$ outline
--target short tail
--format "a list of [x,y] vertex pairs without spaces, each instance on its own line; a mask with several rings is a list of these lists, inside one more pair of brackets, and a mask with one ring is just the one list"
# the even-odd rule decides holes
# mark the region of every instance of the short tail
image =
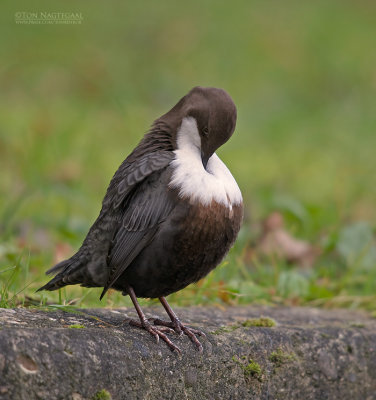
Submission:
[[75,274],[74,272],[81,264],[79,260],[74,256],[69,259],[63,261],[57,264],[46,272],[46,274],[51,274],[56,273],[57,275],[53,278],[46,284],[37,290],[38,291],[46,290],[51,291],[56,290],[67,285],[75,284],[76,283],[80,283],[75,278]]

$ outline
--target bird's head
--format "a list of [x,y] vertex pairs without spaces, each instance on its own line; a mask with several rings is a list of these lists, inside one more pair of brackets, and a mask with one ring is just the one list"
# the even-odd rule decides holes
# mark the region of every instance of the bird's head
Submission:
[[229,139],[235,130],[237,112],[236,107],[228,93],[222,89],[207,87],[194,87],[194,88],[175,105],[170,112],[166,114],[162,118],[173,120],[176,127],[176,148],[179,148],[182,143],[197,147],[201,154],[202,163],[205,169],[209,159],[217,149]]

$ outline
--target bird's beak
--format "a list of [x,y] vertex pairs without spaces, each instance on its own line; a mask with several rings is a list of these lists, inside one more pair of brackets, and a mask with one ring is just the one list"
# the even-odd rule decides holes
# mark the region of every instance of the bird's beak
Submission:
[[204,167],[205,171],[206,169],[206,168],[208,161],[210,157],[210,156],[205,155],[201,150],[201,155],[202,163]]

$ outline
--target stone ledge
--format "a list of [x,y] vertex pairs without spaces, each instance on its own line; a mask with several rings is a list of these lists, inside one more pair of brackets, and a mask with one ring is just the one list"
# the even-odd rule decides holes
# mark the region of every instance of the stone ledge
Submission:
[[[172,353],[162,341],[158,345],[148,333],[121,323],[125,316],[134,317],[134,311],[129,309],[103,309],[83,310],[79,313],[25,309],[0,309],[0,399],[86,399],[105,398],[120,399],[339,399],[376,399],[376,321],[364,313],[345,310],[330,311],[301,308],[237,307],[222,310],[217,308],[192,308],[175,310],[184,322],[203,329],[208,337],[202,340],[205,352],[199,354],[187,337],[172,337],[182,350],[182,356]],[[274,319],[277,324],[273,327],[260,327],[251,320],[261,316]],[[145,309],[146,314],[166,318],[160,307]]]

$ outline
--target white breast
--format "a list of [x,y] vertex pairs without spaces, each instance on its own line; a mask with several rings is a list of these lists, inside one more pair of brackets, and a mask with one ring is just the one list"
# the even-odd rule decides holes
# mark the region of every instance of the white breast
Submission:
[[198,132],[196,120],[192,117],[184,118],[177,136],[177,150],[175,150],[176,157],[171,163],[173,170],[172,176],[169,187],[179,189],[179,196],[190,198],[193,202],[197,201],[204,205],[210,204],[213,200],[221,204],[225,205],[231,209],[233,205],[240,204],[242,200],[241,192],[235,180],[225,165],[215,153],[211,157],[208,162],[206,171],[203,166],[201,158],[201,140]]

